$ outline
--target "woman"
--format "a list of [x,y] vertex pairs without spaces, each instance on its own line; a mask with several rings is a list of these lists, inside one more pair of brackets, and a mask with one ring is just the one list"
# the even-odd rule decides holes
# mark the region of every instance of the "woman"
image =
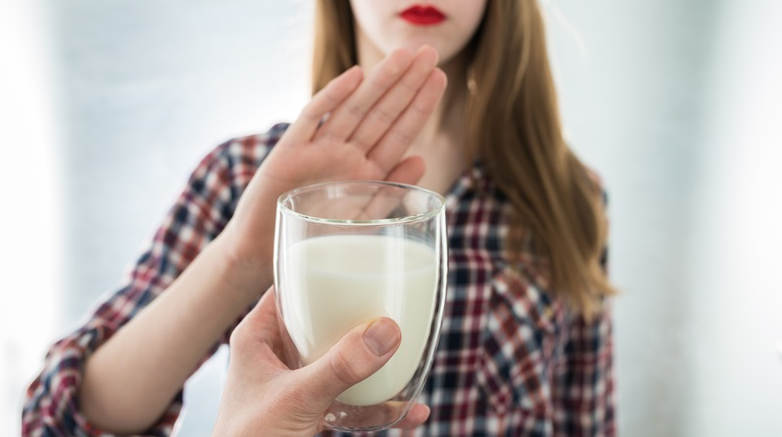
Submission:
[[[382,179],[413,183],[444,193],[447,199],[450,267],[448,298],[438,353],[420,401],[431,407],[430,419],[414,431],[419,435],[615,435],[611,324],[605,297],[613,293],[604,272],[605,223],[600,186],[564,143],[547,55],[542,17],[536,1],[445,0],[415,4],[404,1],[322,1],[317,2],[313,100],[294,124],[275,126],[265,134],[233,140],[219,147],[203,161],[124,286],[98,310],[86,326],[52,347],[42,374],[29,389],[24,431],[32,435],[43,429],[95,432],[98,427],[117,433],[167,434],[180,410],[182,384],[270,283],[274,201],[282,191],[311,182],[339,179]],[[446,75],[450,84],[441,104]]]

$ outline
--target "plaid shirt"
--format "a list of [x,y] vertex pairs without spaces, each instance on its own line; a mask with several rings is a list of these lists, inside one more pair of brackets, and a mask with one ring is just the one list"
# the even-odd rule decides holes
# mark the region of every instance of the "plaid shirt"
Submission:
[[[518,265],[510,265],[500,249],[508,231],[509,203],[478,164],[461,176],[446,195],[450,258],[447,299],[440,343],[435,360],[420,400],[432,408],[429,421],[412,431],[389,430],[382,435],[456,436],[615,436],[615,419],[611,321],[608,309],[589,323],[569,311],[562,301],[548,294],[543,261],[527,250]],[[24,436],[90,436],[105,435],[78,412],[78,390],[86,357],[175,280],[208,242],[216,237],[230,219],[239,198],[255,170],[288,126],[280,123],[265,134],[236,139],[220,145],[201,162],[192,175],[186,187],[119,290],[102,302],[83,328],[56,343],[47,354],[43,371],[28,389],[22,419]],[[182,406],[181,392],[158,422],[143,435],[162,436],[171,434]],[[230,330],[215,347],[227,341]]]

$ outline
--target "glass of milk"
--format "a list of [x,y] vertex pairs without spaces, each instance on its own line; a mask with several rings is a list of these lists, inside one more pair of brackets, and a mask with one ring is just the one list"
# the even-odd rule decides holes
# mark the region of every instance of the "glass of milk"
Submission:
[[321,357],[350,330],[361,323],[383,316],[393,319],[402,330],[401,345],[391,359],[379,371],[341,394],[324,417],[326,424],[334,429],[349,431],[375,431],[390,427],[404,418],[420,393],[432,363],[439,335],[446,290],[447,258],[444,198],[438,194],[415,186],[377,181],[349,181],[324,183],[296,189],[281,196],[278,201],[275,246],[275,286],[287,363],[293,368],[307,365]]

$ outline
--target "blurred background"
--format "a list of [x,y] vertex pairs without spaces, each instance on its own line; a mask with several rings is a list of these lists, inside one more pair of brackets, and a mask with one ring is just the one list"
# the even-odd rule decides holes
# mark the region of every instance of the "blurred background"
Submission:
[[[568,137],[580,156],[603,176],[610,194],[611,238],[611,277],[623,292],[615,302],[620,432],[628,436],[782,436],[782,422],[776,417],[782,404],[782,170],[782,3],[777,0],[660,0],[652,2],[545,0],[550,46]],[[307,100],[311,2],[98,0],[4,0],[0,5],[0,176],[0,227],[5,233],[0,249],[0,421],[18,435],[23,391],[39,371],[47,345],[76,328],[101,294],[111,291],[157,225],[202,155],[230,137],[263,131],[277,121],[292,120]],[[228,353],[223,349],[187,384],[185,413],[179,436],[206,435],[215,420]]]

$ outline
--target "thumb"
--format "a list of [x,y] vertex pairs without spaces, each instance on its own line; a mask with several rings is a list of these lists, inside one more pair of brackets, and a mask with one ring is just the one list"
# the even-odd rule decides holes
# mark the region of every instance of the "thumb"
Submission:
[[379,318],[360,325],[349,332],[322,357],[310,365],[303,368],[303,383],[312,388],[313,400],[319,403],[324,410],[344,391],[378,371],[395,353],[401,342],[401,332],[398,326],[391,318]]

